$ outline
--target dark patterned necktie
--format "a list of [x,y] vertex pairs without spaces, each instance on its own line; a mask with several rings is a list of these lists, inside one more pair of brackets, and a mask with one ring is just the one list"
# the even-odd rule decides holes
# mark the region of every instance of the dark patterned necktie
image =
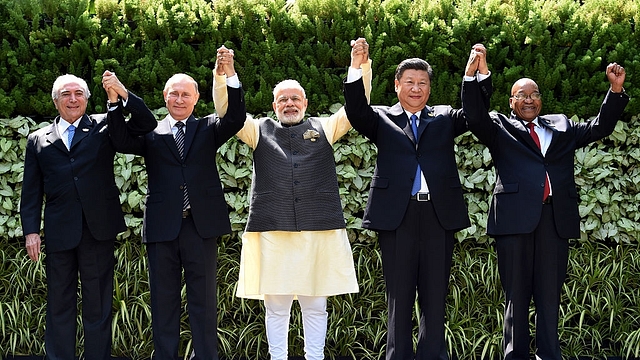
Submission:
[[[177,129],[175,136],[176,145],[179,153],[182,159],[184,160],[184,150],[185,136],[184,129],[185,125],[183,121],[178,121],[175,125]],[[183,189],[183,211],[188,209],[190,206],[187,188],[186,182],[182,187]]]
[[180,155],[183,160],[184,158],[184,148],[185,138],[184,129],[185,125],[183,122],[179,121],[174,125],[177,127],[177,131],[175,135],[175,139],[178,150]]

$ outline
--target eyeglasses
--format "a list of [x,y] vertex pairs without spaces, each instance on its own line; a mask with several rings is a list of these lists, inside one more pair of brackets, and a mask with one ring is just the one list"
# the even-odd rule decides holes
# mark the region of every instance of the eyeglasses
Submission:
[[524,100],[530,98],[528,99],[536,100],[540,100],[542,96],[541,93],[537,92],[534,92],[528,95],[527,95],[520,93],[513,95],[510,97],[518,101]]

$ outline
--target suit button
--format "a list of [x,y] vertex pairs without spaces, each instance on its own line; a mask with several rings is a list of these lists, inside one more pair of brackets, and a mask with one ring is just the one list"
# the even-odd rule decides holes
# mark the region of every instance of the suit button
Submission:
[[294,163],[294,168],[298,168],[300,166],[296,163]]
[[295,180],[294,183],[294,185],[298,185],[300,182],[297,180]]
[[183,163],[182,166],[183,168],[187,167],[187,165]]
[[75,177],[73,178],[75,182],[76,181],[78,180],[78,177]]
[[76,159],[72,158],[71,157],[70,162],[74,162],[75,160]]
[[183,190],[185,188],[183,187],[185,186],[181,185],[179,186],[180,190]]
[[293,151],[292,153],[293,155],[297,155],[298,153],[298,151]]
[[293,132],[290,136],[291,138],[295,138],[296,136],[295,132],[294,134]]
[[294,202],[295,201],[296,202],[300,202],[300,199],[299,198],[295,198]]

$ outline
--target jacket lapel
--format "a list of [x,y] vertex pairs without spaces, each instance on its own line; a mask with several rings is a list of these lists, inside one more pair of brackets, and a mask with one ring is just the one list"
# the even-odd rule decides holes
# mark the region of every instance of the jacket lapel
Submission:
[[421,110],[420,119],[418,130],[418,138],[420,138],[430,122],[432,122],[435,118],[434,111],[432,107],[428,106]]
[[59,115],[47,129],[45,136],[46,141],[54,146],[60,150],[64,152],[68,152],[68,151],[57,130],[57,124],[60,120]]
[[198,123],[194,116],[192,115],[186,120],[187,122],[187,126],[185,127],[186,131],[185,136],[185,146],[184,150],[185,158],[188,156],[189,150],[191,145],[192,145],[195,134],[197,129]]
[[76,125],[76,130],[70,146],[71,150],[89,134],[91,130],[94,126],[93,122],[90,117],[85,114],[82,118],[78,120]]
[[182,160],[178,151],[174,136],[170,126],[169,117],[167,116],[159,123],[156,130],[158,134],[165,142],[167,146],[176,159],[181,163]]
[[515,134],[511,134],[518,137],[532,149],[538,153],[542,154],[538,146],[533,140],[529,132],[528,128],[524,125],[524,121],[520,119],[512,111],[509,121],[515,129]]

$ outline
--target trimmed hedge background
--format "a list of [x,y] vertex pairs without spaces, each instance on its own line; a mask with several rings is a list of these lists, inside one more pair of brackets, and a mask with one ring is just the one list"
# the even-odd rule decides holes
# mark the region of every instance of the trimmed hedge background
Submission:
[[[23,244],[18,213],[26,135],[57,115],[49,94],[55,77],[68,71],[88,80],[92,93],[89,110],[104,112],[106,99],[99,80],[104,69],[114,70],[129,89],[141,96],[160,118],[166,114],[161,93],[165,81],[176,72],[187,72],[199,82],[202,97],[196,109],[198,116],[213,112],[210,91],[215,50],[223,44],[236,51],[236,66],[245,89],[248,111],[257,116],[270,113],[273,85],[284,78],[298,79],[308,91],[310,115],[334,113],[343,101],[341,82],[349,62],[349,40],[363,36],[370,42],[374,69],[372,103],[394,104],[393,75],[397,62],[414,55],[428,60],[436,72],[429,103],[459,105],[460,81],[471,45],[479,41],[486,45],[495,88],[492,108],[507,113],[510,85],[523,75],[537,80],[543,93],[544,113],[563,112],[577,120],[596,115],[608,86],[603,72],[607,64],[616,60],[627,70],[626,90],[633,98],[613,136],[577,152],[575,173],[581,198],[582,236],[572,242],[569,273],[563,296],[560,331],[563,350],[567,356],[640,357],[640,265],[639,246],[640,128],[637,80],[640,72],[638,0],[560,0],[554,1],[508,0],[447,1],[241,0],[206,1],[202,0],[0,0],[0,355],[43,354],[45,292],[43,262],[29,262]],[[447,312],[448,318],[446,334],[451,354],[460,358],[499,359],[503,305],[492,242],[484,233],[490,193],[495,179],[489,152],[469,133],[457,139],[458,163],[473,226],[458,233]],[[357,268],[361,293],[331,298],[326,356],[383,359],[386,330],[386,308],[380,258],[375,233],[359,228],[377,149],[353,130],[334,146],[341,193]],[[218,151],[218,161],[234,233],[219,240],[219,349],[223,358],[268,358],[262,303],[234,298],[239,263],[240,235],[245,225],[252,164],[250,148],[233,138]],[[129,231],[122,234],[117,248],[116,289],[114,296],[113,355],[139,359],[152,355],[149,295],[145,250],[140,241],[143,202],[146,191],[146,172],[141,158],[120,154],[114,162]],[[302,327],[299,311],[293,312],[289,354],[302,355]],[[191,348],[187,314],[183,306],[181,354],[189,354]],[[79,329],[79,352],[84,343]]]

